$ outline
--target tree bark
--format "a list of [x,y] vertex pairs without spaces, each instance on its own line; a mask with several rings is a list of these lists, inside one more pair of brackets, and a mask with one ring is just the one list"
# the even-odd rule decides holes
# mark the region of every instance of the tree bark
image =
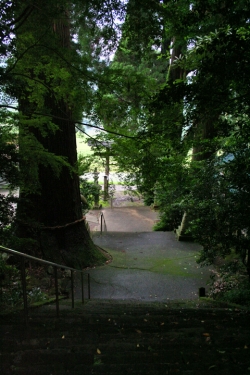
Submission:
[[[41,98],[44,102],[43,106],[49,115],[57,130],[51,130],[47,124],[40,126],[32,125],[32,120],[37,118],[32,109],[37,109],[39,102],[31,101],[29,91],[29,80],[22,91],[22,95],[19,99],[19,107],[26,120],[20,123],[20,152],[21,154],[27,133],[41,145],[43,149],[56,156],[63,157],[69,166],[63,165],[59,175],[55,174],[55,169],[49,163],[37,160],[37,183],[39,187],[32,192],[26,190],[25,186],[20,188],[20,199],[17,212],[18,224],[18,233],[20,237],[33,238],[37,241],[37,246],[46,259],[80,268],[102,262],[107,259],[98,251],[91,238],[82,215],[79,182],[77,171],[77,157],[75,123],[65,95],[57,96],[57,90],[60,90],[60,76],[57,81],[58,88],[53,86],[53,78],[48,80],[48,75],[39,73],[39,80],[48,89],[46,93],[42,92]],[[44,69],[48,68],[49,62],[52,66],[54,57],[58,63],[58,50],[61,54],[69,49],[71,44],[68,13],[65,9],[53,22],[49,17],[45,19],[38,12],[46,13],[45,6],[49,6],[49,1],[43,1],[32,13],[29,20],[28,31],[35,40],[43,37],[39,33],[39,22],[47,23],[47,28],[58,45],[58,49],[53,57],[53,51],[45,45],[45,51],[52,54],[51,61],[44,62]],[[31,165],[35,163],[31,158],[30,154],[24,154],[21,160],[20,168],[24,176]],[[36,61],[33,62],[34,68],[30,62],[31,57],[27,53],[24,57],[24,64],[27,57],[28,69],[24,72],[31,79],[35,77]],[[20,30],[16,40],[23,42],[24,33]],[[65,70],[67,67],[62,58],[61,63]],[[44,58],[41,52],[41,56],[37,56],[37,61]],[[42,41],[44,45],[49,42],[49,38]],[[40,25],[43,33],[45,25]],[[30,124],[27,128],[27,120]],[[46,127],[46,134],[43,133]]]
[[[216,134],[216,130],[214,126],[214,122],[216,121],[216,112],[214,118],[207,117],[209,119],[197,125],[195,133],[195,137],[197,138],[195,147],[193,145],[192,156],[192,163],[207,160],[215,155],[216,150],[211,147],[207,149],[207,146],[204,146],[204,141],[211,141]],[[176,233],[178,240],[185,241],[192,241],[192,235],[189,231],[187,234],[187,232],[190,226],[190,214],[184,212],[180,226],[176,229]]]

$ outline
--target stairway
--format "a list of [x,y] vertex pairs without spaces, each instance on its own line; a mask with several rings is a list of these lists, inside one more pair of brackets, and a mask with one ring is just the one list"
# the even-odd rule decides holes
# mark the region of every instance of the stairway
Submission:
[[75,375],[170,375],[174,374],[187,375],[206,375],[210,374],[227,375],[250,375],[250,336],[249,311],[225,308],[206,308],[198,301],[193,303],[194,309],[184,303],[142,303],[123,301],[94,300],[82,305],[78,302],[73,312],[67,302],[61,303],[59,319],[55,318],[55,306],[47,306],[30,311],[29,326],[25,326],[22,320],[20,312],[10,316],[0,317],[1,346],[0,357],[0,375],[62,375],[66,374]]

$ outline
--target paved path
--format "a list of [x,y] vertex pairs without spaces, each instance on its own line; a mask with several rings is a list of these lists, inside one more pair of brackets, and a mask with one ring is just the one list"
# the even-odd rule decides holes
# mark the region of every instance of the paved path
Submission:
[[114,260],[108,265],[89,270],[91,278],[91,297],[96,298],[151,301],[165,301],[177,299],[194,299],[198,297],[198,291],[200,287],[205,287],[210,276],[209,268],[200,268],[196,261],[200,248],[199,244],[177,241],[174,232],[153,232],[152,227],[158,214],[147,207],[119,207],[121,208],[107,209],[103,210],[108,231],[101,235],[97,232],[93,232],[93,239],[96,244],[110,253]]
[[152,229],[155,223],[158,218],[158,213],[148,207],[144,206],[132,206],[130,207],[121,207],[107,208],[100,211],[98,210],[91,210],[87,215],[87,220],[89,224],[92,231],[100,231],[101,218],[100,217],[101,212],[103,213],[105,221],[105,231],[110,232],[152,232]]

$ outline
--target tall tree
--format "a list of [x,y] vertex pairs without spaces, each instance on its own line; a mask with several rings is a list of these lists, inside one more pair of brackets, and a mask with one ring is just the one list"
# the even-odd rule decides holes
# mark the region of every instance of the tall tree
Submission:
[[152,190],[155,180],[155,157],[149,158],[148,156],[155,153],[156,149],[151,147],[150,121],[149,104],[155,94],[159,92],[161,85],[164,85],[169,65],[168,61],[160,58],[163,52],[162,43],[164,36],[163,9],[161,1],[139,1],[129,0],[127,8],[126,18],[121,30],[121,38],[113,60],[107,68],[105,72],[106,85],[99,85],[99,93],[101,100],[96,108],[97,114],[105,125],[105,129],[119,134],[117,136],[111,133],[108,137],[113,139],[112,147],[115,157],[121,171],[129,169],[138,186],[144,185],[143,189]]
[[22,182],[20,188],[20,197],[17,213],[19,237],[33,237],[37,242],[37,247],[46,257],[55,261],[62,261],[75,266],[86,266],[105,259],[93,243],[87,230],[82,216],[79,185],[79,178],[77,172],[77,161],[75,127],[75,122],[80,120],[83,107],[91,95],[91,91],[88,81],[91,75],[88,69],[86,58],[82,59],[71,32],[71,25],[74,21],[74,5],[62,0],[54,2],[48,1],[25,2],[15,4],[13,15],[13,20],[15,40],[15,50],[9,59],[6,76],[11,76],[12,80],[10,86],[11,94],[17,98],[19,105],[19,135],[20,167]]
[[[186,189],[182,190],[170,207],[178,203],[182,210],[187,210],[192,233],[196,240],[203,245],[203,250],[201,260],[205,262],[213,262],[216,256],[225,257],[229,254],[242,259],[249,275],[249,220],[244,207],[248,206],[248,172],[249,108],[249,91],[244,77],[248,72],[249,28],[248,24],[249,14],[248,2],[203,2],[197,1],[181,16],[182,22],[179,24],[186,27],[186,39],[190,46],[184,55],[177,59],[175,65],[192,73],[179,85],[175,84],[176,90],[166,88],[160,95],[168,101],[170,97],[176,103],[180,92],[185,99],[183,131],[183,142],[195,151],[190,165],[191,156],[184,161],[188,167],[188,179],[186,183]],[[172,20],[172,23],[178,31],[178,18]],[[175,179],[171,190],[176,190]],[[164,205],[164,194],[162,194],[162,202]]]

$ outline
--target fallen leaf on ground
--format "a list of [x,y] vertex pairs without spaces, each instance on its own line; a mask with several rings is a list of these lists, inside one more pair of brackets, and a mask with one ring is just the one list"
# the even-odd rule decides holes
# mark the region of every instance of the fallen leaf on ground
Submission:
[[211,335],[208,333],[203,333],[203,336],[209,337]]
[[101,354],[101,352],[97,347],[97,354]]
[[136,329],[136,332],[140,334],[142,333],[140,330]]

